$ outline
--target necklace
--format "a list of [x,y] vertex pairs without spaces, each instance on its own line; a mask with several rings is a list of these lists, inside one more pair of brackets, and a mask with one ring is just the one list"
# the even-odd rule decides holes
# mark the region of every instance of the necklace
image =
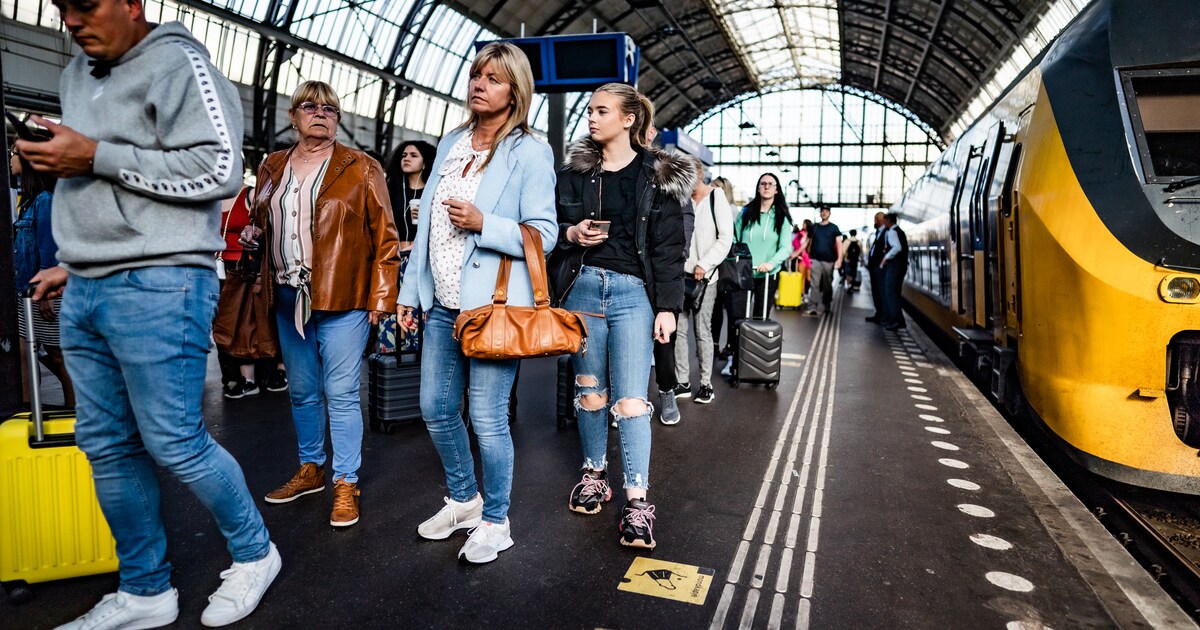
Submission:
[[492,144],[489,142],[483,142],[481,147],[477,147],[476,144],[477,136],[474,134],[472,134],[471,139],[471,146],[474,151],[479,152],[483,151]]
[[308,164],[313,160],[316,160],[319,156],[322,161],[328,156],[323,154],[331,152],[332,146],[327,149],[321,149],[313,153],[312,156],[307,158],[302,155],[298,148],[294,153],[295,157],[299,158],[303,163]]

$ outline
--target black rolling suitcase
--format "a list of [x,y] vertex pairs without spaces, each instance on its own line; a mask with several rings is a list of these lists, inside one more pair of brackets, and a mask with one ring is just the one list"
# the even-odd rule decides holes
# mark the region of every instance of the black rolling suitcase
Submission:
[[394,353],[373,353],[368,358],[368,422],[371,430],[390,434],[400,424],[421,420],[420,397],[421,363],[419,349],[415,351],[402,351]]
[[571,355],[563,355],[557,359],[557,387],[556,414],[557,426],[560,430],[565,427],[567,423],[576,420],[576,411],[574,403],[575,377]]
[[[733,368],[733,377],[729,383],[736,389],[741,383],[760,383],[772,390],[778,386],[781,372],[782,340],[782,324],[767,318],[768,302],[771,296],[764,296],[761,319],[753,319],[750,312],[752,305],[752,295],[747,295],[746,318],[740,321],[738,325],[739,342]],[[770,282],[764,282],[764,292],[770,286]]]

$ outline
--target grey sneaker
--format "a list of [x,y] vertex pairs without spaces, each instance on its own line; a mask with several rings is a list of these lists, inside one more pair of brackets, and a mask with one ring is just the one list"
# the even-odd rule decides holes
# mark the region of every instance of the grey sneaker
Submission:
[[174,588],[154,596],[139,596],[119,591],[105,595],[88,613],[66,624],[60,626],[55,630],[112,630],[128,628],[154,628],[169,625],[176,621],[178,614],[178,594]]
[[506,518],[504,524],[496,524],[489,522],[482,522],[471,531],[469,538],[459,552],[459,557],[473,564],[482,564],[496,560],[499,553],[511,548],[514,544],[510,534],[510,521]]
[[674,391],[667,391],[665,392],[659,392],[661,416],[660,414],[660,421],[665,425],[673,425],[678,423],[681,418]]
[[468,529],[478,526],[481,521],[483,502],[481,495],[477,494],[471,500],[462,503],[456,502],[446,496],[445,500],[446,505],[438,513],[418,526],[417,531],[421,537],[431,540],[442,540],[447,538],[456,531],[460,529]]

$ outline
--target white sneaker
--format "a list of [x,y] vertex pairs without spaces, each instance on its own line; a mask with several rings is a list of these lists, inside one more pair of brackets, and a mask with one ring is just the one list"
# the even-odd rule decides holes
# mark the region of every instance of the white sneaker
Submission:
[[444,500],[446,505],[435,515],[418,526],[417,531],[421,537],[431,540],[444,540],[456,531],[462,529],[468,529],[478,526],[481,521],[483,505],[482,497],[478,493],[470,500],[462,503],[454,501],[447,496]]
[[223,583],[209,598],[209,604],[202,613],[201,622],[204,626],[215,627],[227,625],[243,619],[254,611],[267,589],[279,573],[282,565],[281,558],[274,543],[270,543],[269,555],[257,561],[245,563],[233,563],[230,568],[220,573]]
[[460,549],[459,558],[465,558],[469,562],[476,564],[488,563],[497,559],[499,553],[512,547],[514,543],[510,536],[510,524],[507,517],[502,525],[488,522],[483,522],[473,529],[465,545]]
[[96,606],[84,615],[66,624],[58,626],[57,630],[131,630],[155,628],[168,625],[174,622],[178,616],[178,592],[173,588],[165,592],[154,596],[139,596],[119,591],[104,595]]
[[729,377],[732,376],[733,357],[729,357],[726,361],[725,365],[720,372],[721,376]]

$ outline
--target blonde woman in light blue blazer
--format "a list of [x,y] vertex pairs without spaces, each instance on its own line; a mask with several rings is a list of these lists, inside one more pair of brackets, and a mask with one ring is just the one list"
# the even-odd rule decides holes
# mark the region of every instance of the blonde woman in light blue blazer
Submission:
[[[511,391],[519,362],[466,358],[452,335],[454,320],[460,312],[491,303],[502,254],[512,257],[508,302],[515,306],[531,306],[533,301],[519,224],[528,224],[540,232],[545,253],[556,243],[558,228],[554,203],[555,171],[551,148],[533,135],[527,121],[533,92],[532,72],[525,54],[511,44],[495,43],[482,48],[471,66],[467,103],[471,118],[441,140],[426,191],[422,197],[415,244],[401,284],[397,314],[402,326],[415,331],[414,307],[420,307],[427,315],[422,349],[421,408],[429,433],[443,463],[449,495],[440,511],[417,527],[420,537],[442,541],[463,528],[472,531],[458,555],[473,563],[488,563],[514,544],[508,517],[514,456],[508,421],[508,397],[496,393]],[[481,496],[462,412],[464,392],[468,382],[472,424],[479,443],[483,473]]]

